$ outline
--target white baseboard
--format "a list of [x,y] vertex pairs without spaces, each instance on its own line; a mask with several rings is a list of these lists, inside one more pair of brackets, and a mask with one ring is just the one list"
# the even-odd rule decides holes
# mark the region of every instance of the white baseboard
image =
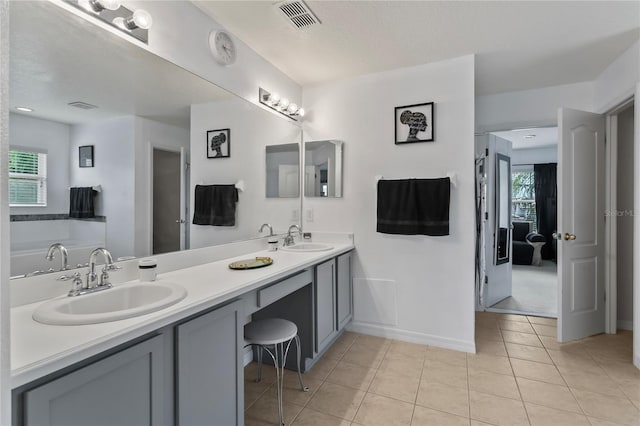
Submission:
[[618,320],[617,323],[617,329],[627,330],[632,331],[633,329],[633,321],[626,321]]
[[347,330],[354,332],[404,341],[408,342],[434,346],[449,349],[471,353],[475,353],[475,341],[467,341],[442,337],[389,327],[381,325],[353,321],[347,326]]

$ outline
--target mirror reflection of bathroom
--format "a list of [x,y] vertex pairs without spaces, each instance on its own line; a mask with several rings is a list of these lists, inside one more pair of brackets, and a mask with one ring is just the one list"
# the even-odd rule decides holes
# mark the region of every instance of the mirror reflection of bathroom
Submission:
[[[487,161],[485,176],[487,213],[495,223],[496,235],[495,241],[491,241],[493,229],[486,229],[486,245],[495,250],[494,262],[486,268],[489,283],[483,291],[482,303],[485,308],[498,312],[525,314],[557,318],[557,259],[556,242],[553,238],[557,223],[557,145],[558,127],[541,127],[494,132],[481,137],[486,137],[484,144],[490,154],[495,156],[495,162]],[[511,187],[510,202],[503,203],[506,196],[505,182]],[[499,180],[493,184],[492,173]]]
[[266,198],[295,198],[299,197],[300,191],[300,155],[298,142],[289,144],[271,145],[266,146]]
[[342,160],[343,142],[334,140],[329,140],[325,141],[317,141],[305,142],[305,171],[304,196],[309,197],[342,197]]

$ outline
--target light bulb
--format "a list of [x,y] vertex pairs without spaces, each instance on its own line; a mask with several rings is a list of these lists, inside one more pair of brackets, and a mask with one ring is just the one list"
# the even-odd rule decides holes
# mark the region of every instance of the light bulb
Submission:
[[280,95],[277,93],[275,92],[269,95],[269,101],[272,105],[277,106],[280,100]]
[[305,112],[304,108],[300,108],[298,111],[298,115],[301,117],[304,117],[305,113]]
[[95,13],[95,11],[91,4],[89,0],[79,0],[78,4],[84,9],[89,12],[94,13]]
[[295,114],[298,109],[298,108],[297,104],[293,103],[291,103],[288,108],[287,110],[289,114]]
[[151,15],[146,11],[142,9],[137,9],[133,14],[132,19],[136,26],[142,29],[149,29],[152,25],[153,21]]
[[114,11],[120,8],[121,4],[122,3],[118,0],[98,0],[99,3],[105,8],[110,10],[114,10]]
[[281,104],[283,110],[287,108],[289,105],[289,100],[287,98],[283,98],[280,103],[280,106]]

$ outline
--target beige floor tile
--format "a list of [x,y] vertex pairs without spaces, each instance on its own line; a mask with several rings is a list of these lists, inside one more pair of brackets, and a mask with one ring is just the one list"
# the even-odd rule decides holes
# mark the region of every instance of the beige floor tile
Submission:
[[469,413],[469,409],[468,390],[439,383],[429,382],[422,381],[417,395],[416,404],[434,409],[461,416],[468,417]]
[[339,360],[341,359],[351,346],[353,344],[350,342],[346,342],[342,343],[336,342],[324,353],[323,357]]
[[409,377],[420,377],[422,372],[422,368],[424,364],[424,359],[397,353],[390,353],[388,352],[378,368],[379,371],[387,372]]
[[399,375],[393,373],[378,371],[369,388],[368,392],[384,396],[393,398],[414,404],[420,382],[419,377],[411,377]]
[[640,381],[636,382],[626,382],[619,385],[621,389],[624,393],[639,410],[640,408]]
[[494,318],[477,318],[476,321],[476,328],[478,328],[499,329],[498,323],[496,319]]
[[581,353],[586,351],[586,347],[580,342],[575,342],[561,343],[557,341],[557,338],[553,337],[537,335],[544,347],[548,349],[570,352],[576,352]]
[[336,343],[343,344],[352,344],[361,334],[345,331],[337,340],[336,338]]
[[481,370],[469,371],[468,381],[469,379],[469,390],[514,399],[520,399],[520,394],[514,377]]
[[547,352],[544,348],[540,348],[531,346],[521,345],[513,343],[505,343],[506,348],[510,358],[514,358],[527,360],[532,361],[545,363],[552,364],[552,361]]
[[498,328],[476,328],[476,334],[475,332],[476,341],[484,340],[487,341],[499,341],[499,342],[503,340],[501,332]]
[[377,370],[361,366],[356,364],[352,364],[341,360],[335,367],[326,379],[325,381],[365,391],[369,388]]
[[476,341],[476,352],[479,354],[483,354],[499,356],[507,357],[508,355],[503,342],[493,341]]
[[296,418],[293,424],[295,426],[348,426],[351,424],[349,421],[313,410],[309,408],[304,408]]
[[[303,384],[310,389],[305,393],[301,388],[298,380],[297,373],[286,371],[284,376],[283,397],[283,401],[305,406],[322,384],[322,381],[312,379],[303,377]],[[277,399],[277,387],[275,383],[264,394],[272,398]]]
[[[263,364],[262,371],[262,382],[272,383],[276,381],[276,373],[275,368],[271,365],[267,364]],[[244,367],[244,377],[245,381],[254,381],[257,379],[258,363],[256,362],[252,362]],[[269,356],[265,354],[265,356]]]
[[557,326],[553,325],[532,324],[532,326],[537,334],[539,335],[551,337],[556,338],[557,336]]
[[418,426],[434,425],[443,426],[470,426],[470,418],[458,416],[451,414],[419,406],[416,406],[413,415],[411,425]]
[[314,380],[324,380],[330,373],[337,364],[338,362],[337,360],[324,357],[322,357],[315,363],[311,369],[306,372],[303,376],[303,378],[307,377]]
[[351,363],[370,368],[377,368],[380,364],[384,357],[389,345],[374,346],[367,343],[363,344],[358,338],[344,355],[342,360]]
[[598,418],[628,425],[638,425],[640,417],[640,411],[626,398],[621,398],[583,390],[573,389],[574,395],[587,416]]
[[619,423],[614,422],[610,421],[587,416],[588,419],[591,425],[592,426],[624,426]]
[[466,366],[466,353],[464,352],[435,347],[430,347],[426,352],[426,359],[433,361],[440,361],[449,364],[459,366]]
[[481,422],[477,420],[471,419],[470,422],[470,426],[492,426],[488,423]]
[[393,341],[387,352],[387,356],[400,355],[398,356],[412,357],[420,359],[424,359],[429,346],[407,342],[397,341]]
[[469,371],[476,370],[474,371],[481,370],[488,371],[500,374],[514,375],[508,357],[496,356],[479,353],[477,354],[467,354],[467,363]]
[[367,393],[354,419],[356,423],[366,426],[378,426],[410,425],[414,407],[413,404],[408,403],[378,395]]
[[503,330],[502,332],[503,338],[505,342],[515,343],[530,346],[543,347],[541,342],[537,335],[533,334],[525,333]]
[[272,386],[272,383],[264,381],[257,382],[250,380],[245,380],[244,385],[244,408],[247,409],[254,403],[266,392],[268,388]]
[[431,361],[427,360],[422,372],[422,381],[435,382],[468,389],[467,368],[448,364],[440,361]]
[[631,347],[621,347],[620,345],[612,344],[611,346],[601,347],[587,347],[587,351],[595,361],[605,364],[609,362],[632,362],[633,358],[633,352]]
[[528,419],[522,401],[515,400],[471,391],[469,393],[471,418],[477,420],[495,425],[504,426],[529,425]]
[[306,406],[310,408],[323,413],[348,420],[353,420],[354,417],[364,397],[365,392],[334,384],[325,382],[315,394]]
[[597,374],[602,371],[601,367],[598,364],[589,354],[583,351],[579,352],[573,352],[561,350],[546,350],[556,366],[565,366],[582,369],[584,371],[590,371]]
[[361,345],[372,347],[378,349],[382,347],[386,347],[390,345],[392,341],[391,339],[375,336],[360,334],[358,334],[356,339],[354,343]]
[[498,320],[498,324],[501,330],[513,331],[525,333],[535,334],[535,332],[531,325],[527,322],[527,323],[504,320]]
[[538,324],[552,326],[557,326],[557,319],[553,318],[539,317],[531,316],[527,316],[528,319],[531,324]]
[[631,362],[610,362],[599,365],[607,374],[610,377],[619,384],[627,383],[634,384],[640,384],[640,370],[634,366]]
[[579,389],[601,393],[614,396],[623,397],[625,396],[618,384],[611,379],[603,370],[600,372],[596,373],[578,368],[560,365],[558,368],[562,376],[569,387]]
[[560,385],[566,385],[558,370],[554,365],[513,358],[510,360],[516,377],[520,377]]
[[[275,426],[280,424],[277,400],[264,395],[255,402],[249,409],[245,410],[245,425],[255,425],[257,424],[264,425],[270,424]],[[295,404],[289,403],[285,401],[283,405],[284,416],[286,425],[292,423],[295,417],[299,414],[303,407]]]
[[500,319],[502,320],[506,320],[510,321],[519,322],[529,323],[528,317],[524,315],[510,314],[501,314]]
[[521,378],[517,378],[519,388],[524,401],[557,409],[579,413],[582,413],[580,407],[568,387]]
[[590,426],[590,422],[584,415],[551,408],[529,403],[524,403],[532,426]]

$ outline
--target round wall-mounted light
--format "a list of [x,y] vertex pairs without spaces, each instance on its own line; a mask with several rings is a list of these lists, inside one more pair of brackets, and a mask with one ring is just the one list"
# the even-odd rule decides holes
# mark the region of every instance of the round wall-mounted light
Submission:
[[304,108],[300,108],[298,111],[298,115],[301,117],[304,117],[305,113],[305,112]]
[[130,18],[126,18],[118,17],[113,20],[114,25],[125,30],[132,30],[138,28],[145,29],[149,29],[152,25],[153,21],[151,15],[146,11],[141,9],[137,9]]

